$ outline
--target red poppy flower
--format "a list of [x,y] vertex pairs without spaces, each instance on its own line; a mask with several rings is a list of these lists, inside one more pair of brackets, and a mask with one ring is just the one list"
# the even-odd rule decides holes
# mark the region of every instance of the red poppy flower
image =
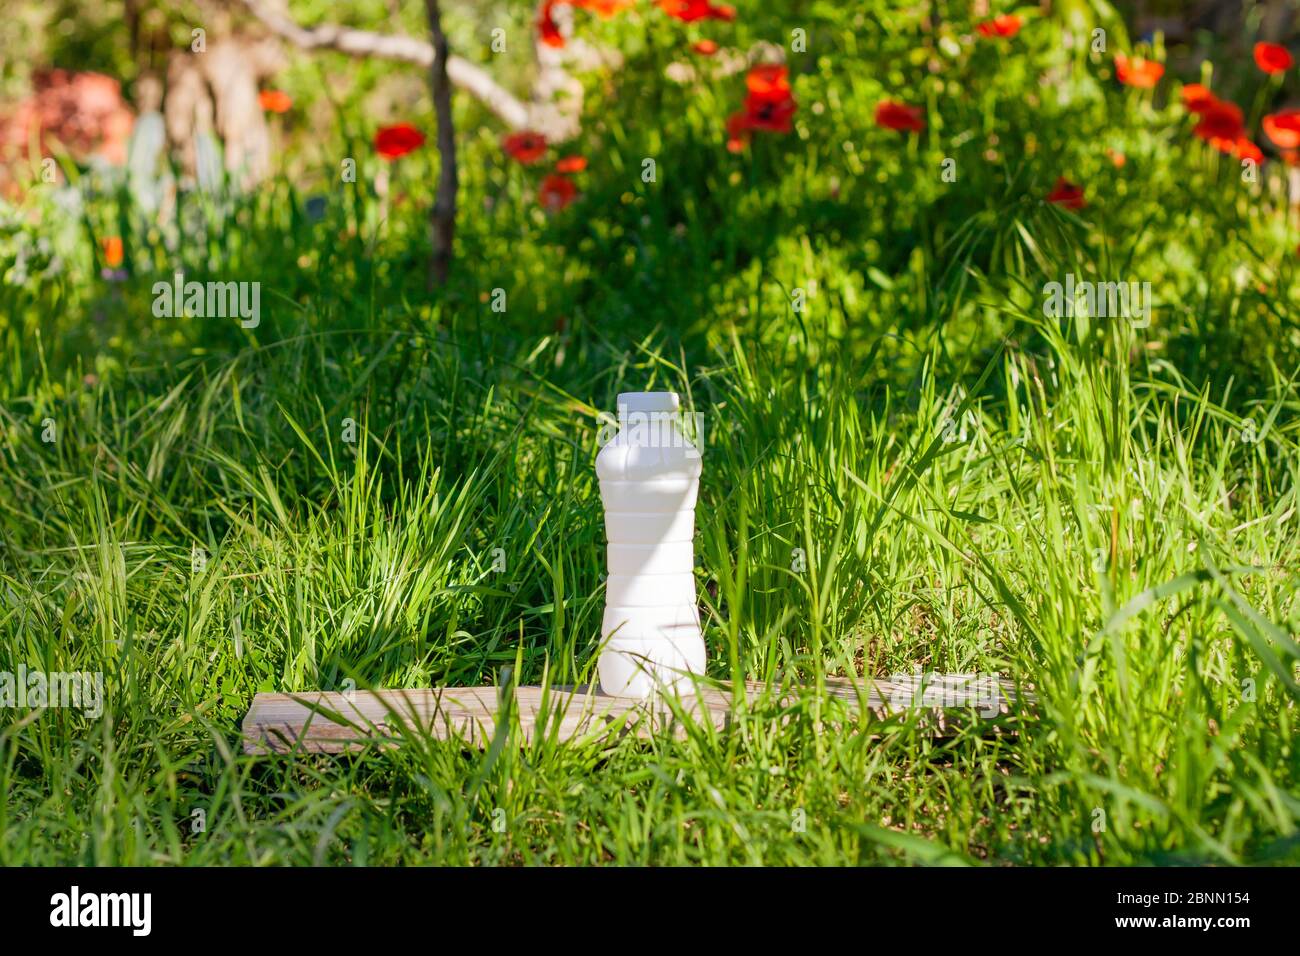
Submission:
[[1140,88],[1153,88],[1164,74],[1164,66],[1157,62],[1139,57],[1130,59],[1122,54],[1117,54],[1115,58],[1116,72],[1117,77],[1122,84]]
[[545,137],[541,133],[527,130],[506,135],[501,142],[505,152],[516,160],[526,165],[534,163],[541,159],[546,151],[547,145]]
[[122,264],[124,256],[124,248],[122,239],[118,236],[102,237],[100,241],[104,257],[105,265],[111,268],[116,268]]
[[560,48],[565,47],[565,40],[553,16],[553,9],[557,4],[557,0],[546,0],[539,9],[537,23],[538,36],[541,42],[551,47]]
[[1053,188],[1046,198],[1047,202],[1056,204],[1070,210],[1078,210],[1085,207],[1084,191],[1082,187],[1059,176]]
[[747,93],[743,110],[729,117],[727,124],[728,139],[727,148],[733,152],[739,152],[748,141],[753,130],[788,134],[792,129],[792,117],[798,109],[790,88],[787,67],[777,64],[763,64],[751,68],[746,77]]
[[1262,123],[1263,130],[1270,140],[1282,150],[1294,150],[1300,147],[1300,109],[1288,109],[1264,116]]
[[764,64],[753,67],[746,76],[746,85],[749,99],[765,101],[779,101],[789,99],[792,95],[788,77],[788,67],[777,64]]
[[1226,140],[1234,143],[1244,133],[1243,116],[1241,109],[1231,102],[1216,99],[1201,112],[1201,117],[1193,131],[1195,135],[1207,141]]
[[786,134],[792,132],[792,118],[797,109],[797,105],[793,99],[778,101],[757,101],[747,97],[746,109],[729,117],[727,124],[728,141],[727,145],[728,151],[740,152],[748,142],[753,130]]
[[1277,44],[1261,42],[1254,45],[1254,58],[1259,69],[1268,74],[1273,74],[1283,72],[1291,67],[1294,63],[1293,57],[1285,47]]
[[748,129],[780,133],[788,133],[792,131],[792,118],[797,109],[797,103],[791,98],[780,100],[756,99],[752,96],[746,98],[745,109],[746,125]]
[[262,110],[281,114],[286,112],[292,107],[292,100],[285,92],[278,90],[264,90],[259,92],[259,105]]
[[1021,17],[1014,15],[998,15],[990,20],[982,22],[977,25],[977,30],[983,37],[1001,37],[1006,38],[1013,37],[1021,30],[1022,22]]
[[1250,160],[1256,164],[1261,164],[1264,160],[1264,155],[1262,151],[1254,142],[1245,137],[1241,137],[1236,140],[1233,149],[1233,155],[1240,160]]
[[381,128],[377,131],[374,146],[380,156],[388,160],[393,160],[409,153],[423,145],[425,141],[424,135],[410,124],[401,123]]
[[877,105],[875,113],[875,121],[878,126],[901,132],[921,132],[926,126],[921,108],[886,100]]
[[1181,92],[1181,97],[1183,104],[1191,113],[1203,113],[1216,99],[1209,89],[1200,83],[1183,84]]
[[694,53],[706,56],[711,56],[717,53],[719,46],[716,42],[710,39],[702,39],[692,44],[691,48]]
[[542,180],[538,194],[539,201],[546,210],[558,211],[570,204],[577,197],[577,190],[572,180],[561,174],[549,174]]
[[579,155],[564,157],[557,161],[555,169],[559,173],[575,173],[583,171],[587,166],[587,159]]
[[1116,168],[1122,168],[1126,165],[1127,159],[1125,154],[1117,150],[1108,147],[1105,151],[1106,154]]
[[715,5],[707,0],[657,0],[658,5],[666,14],[683,22],[694,22],[707,19],[730,21],[735,19],[735,9],[727,5]]

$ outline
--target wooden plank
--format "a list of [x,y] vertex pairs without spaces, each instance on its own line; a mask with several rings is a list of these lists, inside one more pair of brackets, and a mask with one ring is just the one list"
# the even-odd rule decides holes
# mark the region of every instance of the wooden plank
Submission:
[[[682,735],[686,732],[667,702],[645,702],[611,697],[585,686],[551,687],[519,686],[508,700],[496,686],[256,695],[242,725],[245,753],[281,752],[336,753],[377,745],[396,745],[409,732],[444,740],[458,738],[469,746],[486,747],[497,732],[500,717],[517,718],[523,741],[531,742],[539,733],[567,741],[593,735],[633,733],[645,737],[666,732]],[[913,707],[923,708],[922,721],[930,733],[944,733],[955,716],[976,714],[987,719],[1010,712],[1016,701],[1013,692],[995,678],[964,675],[912,675],[886,680],[827,679],[824,693],[847,703],[853,712],[863,705],[879,720]],[[701,687],[699,694],[674,701],[683,718],[726,730],[733,714],[733,694],[727,685]],[[801,686],[785,692],[778,703],[787,709],[805,702],[816,688]],[[745,695],[751,703],[763,697],[767,685],[751,682],[745,685]]]

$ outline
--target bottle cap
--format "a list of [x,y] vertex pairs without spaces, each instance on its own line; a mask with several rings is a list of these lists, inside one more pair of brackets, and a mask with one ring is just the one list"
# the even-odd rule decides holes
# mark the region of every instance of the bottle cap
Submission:
[[631,392],[619,393],[617,397],[617,403],[620,410],[625,408],[628,413],[675,412],[680,408],[679,396],[676,392],[662,391],[654,392]]

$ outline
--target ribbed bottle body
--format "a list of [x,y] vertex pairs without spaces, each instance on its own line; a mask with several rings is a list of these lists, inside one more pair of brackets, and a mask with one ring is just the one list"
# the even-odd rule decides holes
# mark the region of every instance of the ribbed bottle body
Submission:
[[605,514],[608,574],[598,669],[602,691],[615,696],[645,698],[659,686],[679,693],[691,690],[690,674],[704,673],[705,654],[696,599],[693,550],[694,514],[701,464],[699,453],[686,439],[677,420],[678,403],[676,393],[624,393],[619,396],[619,431],[597,456],[597,471]]

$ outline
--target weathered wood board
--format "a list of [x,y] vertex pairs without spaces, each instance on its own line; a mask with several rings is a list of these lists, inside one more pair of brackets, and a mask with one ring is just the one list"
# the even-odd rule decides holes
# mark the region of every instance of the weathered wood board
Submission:
[[[611,697],[585,686],[553,687],[519,686],[510,699],[496,686],[287,694],[257,693],[242,726],[246,753],[337,753],[376,745],[397,745],[407,733],[426,734],[438,739],[458,738],[470,746],[484,747],[492,741],[503,718],[518,721],[523,740],[530,742],[539,734],[569,740],[612,733],[644,736],[686,732],[681,720],[712,724],[718,731],[728,728],[733,714],[733,692],[724,684],[672,701],[645,702]],[[922,722],[931,733],[942,734],[952,718],[962,715],[989,718],[1009,712],[1017,702],[1013,691],[995,678],[964,675],[913,675],[891,680],[826,680],[825,695],[845,701],[853,711],[865,707],[881,719],[917,706],[925,711]],[[811,684],[785,691],[779,698],[780,706],[793,707],[805,702],[817,690]],[[745,696],[753,703],[769,691],[763,683],[746,683]]]

